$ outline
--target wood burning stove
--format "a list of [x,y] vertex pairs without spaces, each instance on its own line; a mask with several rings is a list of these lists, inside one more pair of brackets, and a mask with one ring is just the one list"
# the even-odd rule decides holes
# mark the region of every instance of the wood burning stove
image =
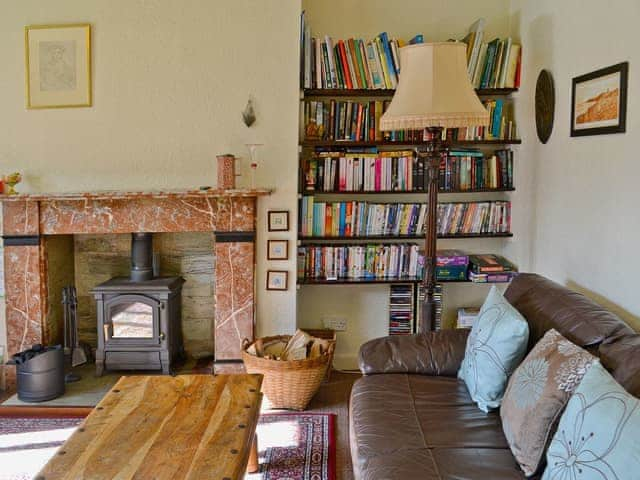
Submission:
[[112,370],[132,369],[137,370],[161,370],[166,374],[170,373],[173,362],[184,355],[181,325],[181,292],[184,281],[181,277],[154,277],[152,265],[152,237],[150,233],[133,233],[132,238],[132,265],[130,278],[116,277],[95,287],[92,291],[97,303],[98,346],[96,352],[96,373],[101,376],[105,369]]

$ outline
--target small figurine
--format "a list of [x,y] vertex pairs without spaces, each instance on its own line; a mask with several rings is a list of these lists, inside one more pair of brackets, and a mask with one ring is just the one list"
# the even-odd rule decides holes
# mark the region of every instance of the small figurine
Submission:
[[14,195],[18,193],[15,189],[15,186],[21,182],[22,178],[20,173],[16,172],[11,174],[4,177],[4,183],[8,186],[8,190],[5,193],[9,195]]

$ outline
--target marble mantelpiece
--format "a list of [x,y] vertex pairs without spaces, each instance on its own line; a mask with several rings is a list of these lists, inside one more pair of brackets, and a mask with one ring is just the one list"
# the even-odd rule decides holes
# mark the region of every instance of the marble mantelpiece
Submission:
[[[216,361],[240,360],[240,343],[243,337],[253,338],[254,328],[255,229],[258,197],[270,194],[270,190],[196,190],[192,191],[106,192],[0,195],[0,200],[3,204],[3,226],[5,271],[7,350],[9,356],[36,343],[47,343],[46,312],[48,312],[47,276],[48,260],[45,236],[56,235],[128,233],[135,232],[215,232],[215,319],[214,336]],[[12,368],[6,371],[6,383],[11,389],[16,375]]]

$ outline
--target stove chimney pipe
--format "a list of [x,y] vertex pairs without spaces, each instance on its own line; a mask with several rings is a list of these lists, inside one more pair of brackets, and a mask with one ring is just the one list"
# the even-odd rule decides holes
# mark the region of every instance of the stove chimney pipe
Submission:
[[130,277],[132,281],[141,282],[153,279],[153,258],[152,237],[152,233],[131,233],[131,270]]

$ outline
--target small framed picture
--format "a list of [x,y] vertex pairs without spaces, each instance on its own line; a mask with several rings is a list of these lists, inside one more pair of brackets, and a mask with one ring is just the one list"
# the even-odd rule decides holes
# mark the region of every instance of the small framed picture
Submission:
[[267,273],[267,290],[275,290],[284,291],[288,290],[288,272],[284,271],[268,270]]
[[289,231],[289,211],[268,211],[268,232],[285,232]]
[[25,27],[26,87],[26,106],[31,109],[45,108],[87,107],[92,105],[91,78],[91,28],[89,24],[73,24],[69,25],[34,25]]
[[268,240],[267,245],[268,249],[267,254],[267,260],[288,260],[289,242],[288,240]]
[[580,136],[615,133],[624,133],[626,128],[627,85],[628,69],[628,62],[624,62],[577,77],[572,79],[571,132],[571,137]]

